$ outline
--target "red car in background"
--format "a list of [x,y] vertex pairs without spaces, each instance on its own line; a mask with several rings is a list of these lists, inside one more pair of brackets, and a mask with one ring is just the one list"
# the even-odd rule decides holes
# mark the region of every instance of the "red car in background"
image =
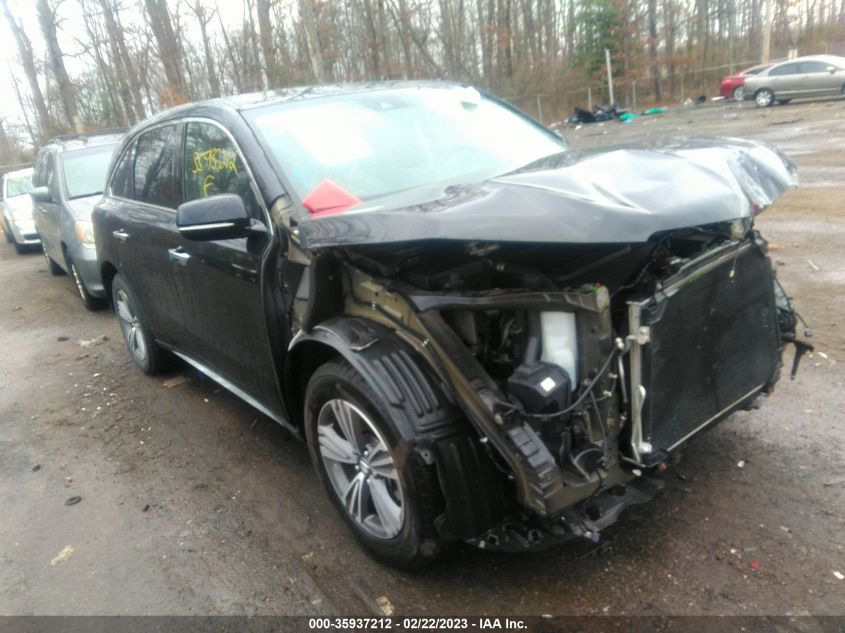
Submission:
[[732,75],[727,76],[722,80],[720,88],[720,95],[727,99],[733,99],[737,101],[743,101],[744,97],[744,86],[746,77],[750,75],[755,75],[765,70],[773,64],[769,63],[751,67]]

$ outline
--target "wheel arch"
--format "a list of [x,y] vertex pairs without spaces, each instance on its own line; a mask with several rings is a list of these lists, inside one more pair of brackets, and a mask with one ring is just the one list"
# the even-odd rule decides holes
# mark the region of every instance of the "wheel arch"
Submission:
[[112,305],[112,286],[114,278],[118,272],[116,267],[111,262],[107,261],[102,263],[100,267],[101,277],[105,294],[105,298],[109,305]]
[[293,421],[302,427],[305,391],[309,380],[318,367],[334,358],[343,358],[366,380],[373,390],[390,408],[389,415],[404,441],[411,445],[427,464],[435,466],[445,502],[445,510],[438,527],[445,536],[456,538],[472,538],[501,521],[514,508],[515,496],[510,493],[504,475],[497,469],[472,426],[436,379],[433,372],[413,349],[387,327],[365,319],[341,316],[329,319],[316,326],[309,332],[301,331],[290,345],[284,373],[286,398]]

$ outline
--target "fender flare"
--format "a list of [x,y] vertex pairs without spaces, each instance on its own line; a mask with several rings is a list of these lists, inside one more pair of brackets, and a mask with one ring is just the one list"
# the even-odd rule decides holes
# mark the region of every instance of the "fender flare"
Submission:
[[286,399],[301,406],[305,387],[310,376],[317,367],[333,356],[340,356],[362,375],[379,397],[391,407],[391,417],[404,440],[413,442],[424,436],[435,438],[466,426],[460,412],[433,378],[415,351],[385,326],[366,319],[340,316],[331,318],[315,326],[308,332],[301,330],[294,338],[289,347],[284,370]]
[[514,499],[507,494],[508,486],[480,442],[475,430],[435,377],[434,372],[418,354],[389,328],[367,319],[340,316],[328,319],[309,331],[301,330],[291,342],[285,368],[285,392],[292,409],[303,410],[304,391],[309,378],[320,365],[333,358],[342,357],[361,374],[375,392],[390,408],[389,415],[403,439],[428,465],[436,467],[441,490],[445,500],[444,514],[438,520],[438,528],[448,538],[472,538],[493,526],[513,510]]

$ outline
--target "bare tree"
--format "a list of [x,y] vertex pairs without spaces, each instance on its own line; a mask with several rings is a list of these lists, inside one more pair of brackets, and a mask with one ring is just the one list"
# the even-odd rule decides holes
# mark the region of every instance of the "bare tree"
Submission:
[[39,138],[42,142],[54,130],[39,83],[31,42],[23,28],[12,15],[9,9],[7,0],[0,0],[4,14],[8,22],[18,48],[19,55],[30,89],[32,99],[36,112],[38,124]]
[[326,74],[324,65],[321,45],[318,37],[317,20],[314,8],[313,0],[299,0],[299,5],[302,23],[305,35],[309,59],[315,80],[319,83],[326,81]]
[[47,48],[47,55],[51,72],[57,84],[67,124],[70,129],[76,130],[78,126],[76,96],[75,91],[65,67],[62,52],[58,42],[57,29],[57,20],[55,11],[48,0],[37,0],[37,10],[39,23]]
[[178,102],[184,100],[186,95],[185,84],[181,61],[181,51],[173,27],[167,5],[165,0],[144,0],[149,22],[158,48],[158,56],[162,63],[167,81],[167,90],[161,96],[170,102]]
[[268,87],[273,88],[278,87],[281,77],[273,42],[273,32],[270,14],[270,4],[269,0],[257,0],[257,13],[261,47],[264,65],[266,80]]
[[[126,109],[131,123],[146,117],[138,74],[131,62],[131,58],[123,34],[123,30],[118,21],[118,14],[117,9],[113,7],[113,0],[99,0],[110,46],[112,63],[117,67],[117,72],[122,80],[121,90]],[[128,97],[126,93],[128,89]]]
[[213,54],[211,48],[211,42],[207,30],[207,26],[210,21],[211,17],[207,15],[202,0],[195,0],[190,6],[200,27],[206,68],[212,97],[220,97],[221,91],[220,83],[215,66]]

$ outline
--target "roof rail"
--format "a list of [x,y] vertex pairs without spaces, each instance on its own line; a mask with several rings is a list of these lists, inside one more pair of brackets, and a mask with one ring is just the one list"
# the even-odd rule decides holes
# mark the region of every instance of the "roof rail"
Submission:
[[47,142],[50,143],[58,141],[60,142],[74,140],[80,140],[84,141],[88,138],[105,135],[125,133],[128,129],[124,127],[118,127],[114,128],[108,128],[86,131],[75,133],[68,133],[54,136]]

